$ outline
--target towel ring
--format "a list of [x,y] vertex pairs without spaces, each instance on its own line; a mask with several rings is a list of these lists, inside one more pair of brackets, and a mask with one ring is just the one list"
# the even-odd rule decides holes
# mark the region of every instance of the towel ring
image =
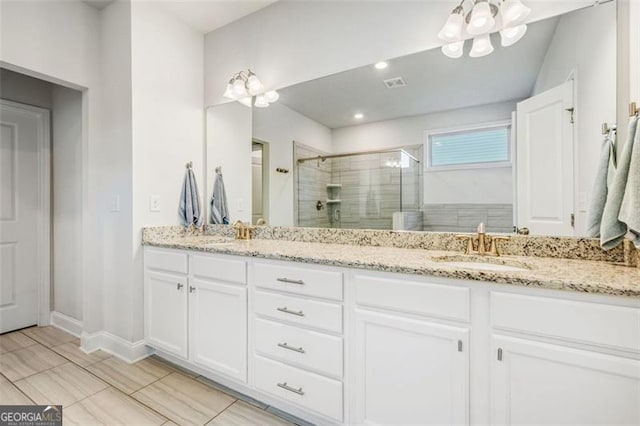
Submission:
[[217,166],[215,169],[215,173],[217,174],[221,174],[222,170],[222,167],[221,166]]
[[191,160],[190,162],[186,163],[186,167],[187,169],[191,169],[193,165],[192,161]]

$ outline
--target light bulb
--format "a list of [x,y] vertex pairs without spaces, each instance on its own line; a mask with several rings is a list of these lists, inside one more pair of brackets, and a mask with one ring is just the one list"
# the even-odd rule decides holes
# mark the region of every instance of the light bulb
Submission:
[[472,35],[477,35],[489,32],[495,26],[495,21],[489,4],[487,0],[477,0],[472,10],[470,20],[467,28],[467,32]]
[[473,44],[469,56],[475,58],[485,56],[493,52],[494,49],[491,43],[489,34],[486,34],[475,37],[473,40]]
[[246,96],[248,97],[245,97],[238,99],[238,102],[248,107],[251,107],[252,105],[252,99],[250,96]]
[[269,106],[269,102],[266,100],[264,95],[257,95],[254,104],[254,106],[261,108],[264,108]]
[[450,58],[454,58],[454,59],[462,57],[463,51],[464,41],[460,41],[452,43],[442,46],[442,50],[443,54]]
[[244,97],[246,97],[248,93],[246,89],[244,80],[240,78],[236,78],[234,82],[233,83],[233,92],[236,99]]
[[247,80],[247,87],[249,91],[249,94],[254,95],[263,92],[264,88],[263,84],[261,82],[257,76],[253,73],[251,71]]
[[527,25],[523,24],[518,26],[504,29],[500,31],[501,39],[501,45],[505,47],[511,46],[520,40],[525,34],[527,30]]
[[226,89],[223,95],[225,97],[229,99],[235,99],[235,97],[233,89],[233,85],[229,82],[226,87]]
[[379,70],[380,70],[384,69],[388,67],[388,63],[386,62],[379,62],[374,65],[374,67]]
[[279,99],[279,95],[277,91],[273,90],[269,91],[267,91],[264,95],[265,98],[267,102],[272,103],[276,102]]
[[458,6],[449,16],[442,30],[438,33],[438,37],[443,40],[450,43],[461,39],[462,34],[463,20],[463,11],[462,7]]
[[361,113],[356,113],[355,115],[354,113],[354,118],[359,120],[360,119],[361,119],[365,116]]
[[501,9],[503,23],[505,27],[510,27],[522,22],[530,13],[531,9],[523,5],[520,0],[507,0],[502,4]]

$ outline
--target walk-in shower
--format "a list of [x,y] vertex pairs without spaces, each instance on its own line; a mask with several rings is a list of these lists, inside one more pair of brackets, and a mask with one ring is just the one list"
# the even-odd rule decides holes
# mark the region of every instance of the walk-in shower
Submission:
[[422,176],[420,165],[421,147],[410,147],[384,150],[327,155],[318,153],[307,147],[296,146],[295,150],[296,162],[295,190],[296,226],[339,228],[422,230],[422,215],[420,211],[422,192],[421,188]]

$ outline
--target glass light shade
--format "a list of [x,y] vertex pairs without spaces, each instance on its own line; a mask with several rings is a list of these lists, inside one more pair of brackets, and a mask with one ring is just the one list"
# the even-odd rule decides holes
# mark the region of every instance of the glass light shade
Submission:
[[500,31],[501,39],[501,45],[505,47],[511,46],[520,40],[525,34],[527,30],[527,25],[523,24],[518,26],[504,29]]
[[494,49],[491,43],[489,34],[485,34],[475,37],[473,40],[473,45],[471,50],[469,56],[475,58],[485,56],[493,52]]
[[501,12],[504,26],[509,27],[513,26],[518,23],[520,23],[531,13],[531,9],[522,4],[520,0],[506,0],[501,7]]
[[467,32],[472,35],[477,35],[489,32],[495,26],[495,20],[492,14],[489,2],[485,0],[481,0],[476,2],[472,10],[470,20],[467,28]]
[[245,97],[238,99],[238,102],[248,107],[251,107],[252,105],[252,99],[250,96],[246,96],[248,97]]
[[247,83],[247,87],[249,91],[249,94],[254,95],[263,92],[264,88],[263,84],[261,82],[255,74],[251,74],[248,78]]
[[233,92],[236,99],[246,97],[248,94],[246,89],[244,80],[240,78],[237,78],[233,83]]
[[462,13],[457,13],[455,11],[448,17],[447,21],[442,29],[438,34],[439,38],[449,43],[457,41],[461,39],[462,35],[462,31],[464,18]]
[[272,103],[276,102],[279,99],[279,95],[277,91],[273,90],[269,91],[267,91],[264,95],[265,98],[267,102]]
[[462,57],[463,51],[464,41],[460,41],[452,43],[442,46],[442,50],[443,54],[450,58],[454,58],[454,59]]
[[264,108],[269,106],[269,102],[266,100],[264,95],[257,95],[254,104],[254,106],[261,108]]
[[233,91],[233,87],[231,83],[228,83],[226,87],[226,89],[223,95],[225,97],[229,99],[235,99],[235,96]]

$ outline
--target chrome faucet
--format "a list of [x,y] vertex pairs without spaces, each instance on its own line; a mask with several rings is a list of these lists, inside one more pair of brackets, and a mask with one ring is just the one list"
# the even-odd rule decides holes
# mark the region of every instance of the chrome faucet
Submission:
[[[457,235],[456,238],[466,240],[467,244],[465,250],[465,254],[469,255],[472,254],[477,254],[481,256],[489,255],[494,256],[500,256],[501,254],[497,242],[501,240],[508,240],[510,237],[496,236],[490,236],[486,234],[486,227],[484,223],[480,223],[477,228],[477,236],[469,235]],[[489,249],[487,249],[487,242],[489,242]]]

